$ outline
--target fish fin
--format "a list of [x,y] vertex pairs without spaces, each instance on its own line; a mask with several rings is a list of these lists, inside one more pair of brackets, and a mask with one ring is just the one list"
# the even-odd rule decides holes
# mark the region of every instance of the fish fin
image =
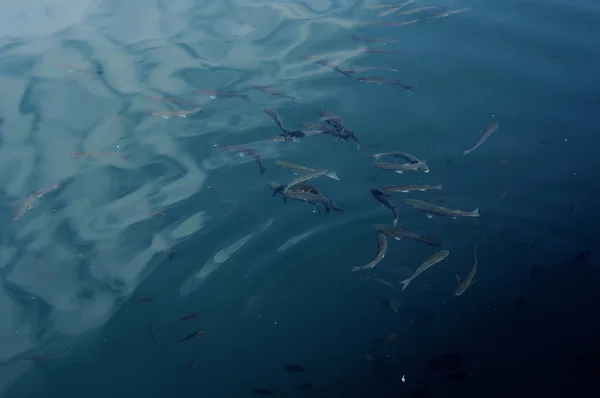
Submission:
[[430,219],[434,218],[433,217],[433,215],[431,214],[427,214],[427,217]]
[[338,180],[340,180],[341,179],[337,176],[336,171],[331,171],[327,173],[326,172],[326,176],[333,179]]
[[412,278],[408,278],[400,282],[401,286],[402,284],[402,290],[405,290],[406,288],[412,280]]
[[462,279],[457,273],[456,278],[457,282],[460,283]]
[[401,170],[396,170],[396,173],[403,174],[403,171]]
[[474,217],[480,217],[479,208],[476,209],[469,214],[469,216]]

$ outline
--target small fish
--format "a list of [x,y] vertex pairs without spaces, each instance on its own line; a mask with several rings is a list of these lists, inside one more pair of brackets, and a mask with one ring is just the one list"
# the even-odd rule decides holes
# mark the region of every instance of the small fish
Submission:
[[[295,184],[289,191],[294,192],[308,192],[317,195],[324,196],[320,189],[315,186],[311,184],[305,183]],[[276,182],[270,181],[267,184],[273,191],[272,197],[274,197],[278,194],[282,195],[285,204],[287,202],[286,196],[284,194],[284,186]]]
[[337,115],[331,113],[327,111],[322,111],[320,110],[316,112],[323,120],[332,125],[342,130],[345,126],[343,120]]
[[264,110],[265,114],[267,114],[278,126],[281,130],[285,132],[287,131],[284,127],[283,121],[276,111],[272,108],[268,107],[265,107]]
[[302,57],[303,59],[329,68],[343,75],[347,76],[351,76],[351,74],[346,71],[342,69],[337,65],[329,61],[324,59],[320,59],[313,56],[308,55]]
[[202,107],[198,107],[196,108],[191,110],[171,111],[154,111],[150,112],[151,117],[152,116],[160,116],[166,119],[173,116],[184,117],[184,118],[188,115],[196,113],[201,112],[203,108]]
[[200,336],[204,333],[204,330],[200,330],[190,334],[183,338],[177,341],[179,343],[193,339],[194,339]]
[[[310,168],[301,166],[297,164],[291,162],[279,161],[275,161],[274,163],[277,167],[285,169],[289,169],[297,171],[301,173],[305,173],[314,172],[318,170]],[[336,180],[340,180],[335,171],[328,171],[325,176]]]
[[320,203],[324,206],[327,213],[330,213],[331,209],[332,209],[341,214],[343,210],[339,208],[336,204],[325,196],[319,195],[309,192],[297,192],[289,190],[286,192],[284,189],[284,194],[287,198],[295,200],[304,201],[309,203],[313,205],[318,212],[316,205]]
[[395,16],[399,16],[410,15],[418,13],[425,11],[437,9],[443,9],[442,7],[434,6],[424,6],[426,7],[421,7],[413,9],[403,11],[395,14]]
[[295,364],[291,364],[289,365],[284,365],[283,367],[286,371],[293,372],[306,372],[306,371],[305,367]]
[[379,342],[392,342],[396,341],[399,336],[398,333],[389,333],[387,334],[379,337],[374,341]]
[[54,191],[60,187],[60,183],[56,183],[48,187],[39,189],[35,193],[31,194],[22,202],[15,208],[12,214],[12,219],[16,220],[22,217],[28,210],[32,208],[35,201],[40,198],[46,193]]
[[260,389],[254,389],[253,388],[252,393],[262,395],[275,396],[279,396],[279,393],[276,391],[272,389],[258,388]]
[[467,7],[465,8],[453,10],[447,10],[427,17],[424,19],[437,19],[442,18],[459,13],[466,11],[471,10],[472,7]]
[[159,102],[174,103],[185,105],[189,105],[197,107],[200,105],[191,102],[183,101],[173,98],[162,97],[156,96],[145,96],[144,99],[155,102]]
[[475,247],[473,254],[474,259],[472,268],[468,275],[463,279],[457,274],[456,277],[458,284],[454,292],[454,296],[459,296],[463,294],[470,286],[476,282],[473,279],[477,270],[478,261],[477,260],[476,252],[479,242],[478,242]]
[[256,90],[273,96],[274,97],[278,97],[290,99],[294,103],[296,102],[297,98],[289,95],[285,93],[275,90],[265,86],[262,86],[252,85],[252,88]]
[[303,391],[305,391],[315,389],[319,387],[319,385],[312,382],[307,382],[309,383],[303,383],[296,386],[296,390]]
[[421,21],[423,19],[415,19],[408,21],[388,22],[377,22],[372,25],[375,25],[385,27],[391,27],[404,26],[416,23]]
[[71,158],[88,158],[109,157],[119,157],[125,160],[129,159],[128,158],[127,156],[119,153],[111,152],[72,152],[71,154]]
[[[382,157],[390,156],[396,158],[400,157],[412,163],[417,163],[421,162],[421,159],[409,153],[398,151],[390,151],[392,152],[379,153],[373,154],[374,161],[378,161]],[[419,169],[425,173],[429,173],[429,167],[424,163]]]
[[151,297],[147,297],[138,300],[137,303],[144,304],[152,303],[155,300]]
[[386,170],[395,171],[396,173],[403,174],[404,171],[408,171],[417,170],[421,168],[425,164],[426,160],[420,162],[406,163],[402,164],[385,162],[373,162],[373,167],[382,169]]
[[235,152],[246,154],[254,157],[259,167],[259,172],[264,175],[266,168],[263,167],[262,161],[260,155],[253,149],[245,146],[239,145],[231,145],[217,144],[213,146],[223,149]]
[[526,298],[524,297],[520,297],[516,303],[515,306],[516,309],[520,309],[521,308],[525,305],[526,301]]
[[284,190],[284,194],[286,194],[289,189],[293,186],[297,184],[305,182],[311,179],[313,179],[324,175],[328,173],[329,171],[324,169],[321,169],[310,172],[302,174],[288,183],[285,187]]
[[402,202],[409,206],[425,212],[429,218],[432,218],[434,214],[439,215],[451,217],[455,219],[460,216],[461,217],[480,217],[479,208],[472,211],[465,211],[453,209],[418,200],[412,199],[406,199]]
[[187,315],[186,315],[179,319],[179,321],[184,321],[191,320],[195,318],[200,314],[196,313],[191,313]]
[[34,356],[30,356],[22,358],[22,360],[38,362],[44,360],[45,358],[44,356],[40,355],[32,355]]
[[153,327],[151,327],[151,331],[150,329],[153,338],[157,345],[161,345],[161,340],[160,340],[157,332],[155,328]]
[[192,370],[196,367],[196,359],[194,358],[190,360],[187,366],[188,372],[190,372],[191,374]]
[[379,67],[375,66],[371,67],[370,66],[367,66],[363,67],[357,67],[349,69],[345,71],[352,74],[357,73],[359,73],[373,71],[379,71],[379,70],[383,71],[387,71],[398,72],[398,70],[396,69],[384,67]]
[[353,35],[350,37],[354,40],[368,42],[385,44],[390,43],[395,43],[399,41],[399,39],[379,38],[354,35]]
[[498,199],[499,201],[503,200],[506,196],[508,192],[508,187],[505,187]]
[[215,99],[219,97],[226,98],[239,98],[249,102],[249,96],[245,94],[241,94],[230,92],[225,91],[207,90],[196,90],[192,92],[200,95],[208,96],[212,99]]
[[379,233],[377,237],[377,254],[374,260],[363,266],[356,266],[351,269],[351,272],[353,272],[365,269],[370,269],[375,267],[385,256],[387,249],[388,241],[387,243],[387,238],[383,233]]
[[384,84],[395,85],[404,88],[408,93],[412,94],[413,90],[416,87],[414,86],[407,85],[397,80],[389,79],[385,78],[369,77],[365,77],[363,78],[358,78],[359,82],[366,83],[373,83],[381,85]]
[[380,224],[376,224],[372,227],[379,232],[391,237],[397,240],[406,239],[412,240],[425,243],[431,246],[439,247],[442,246],[438,243],[405,230],[401,228],[395,227]]
[[410,283],[414,279],[432,266],[438,263],[443,260],[449,255],[449,251],[445,250],[441,250],[431,256],[422,263],[414,272],[410,277],[400,282],[402,286],[402,290],[405,290]]
[[400,290],[390,282],[383,279],[377,278],[375,278],[372,280],[380,283],[390,288],[395,291],[400,292]]
[[474,146],[466,150],[462,151],[463,156],[468,154],[470,153],[479,147],[482,143],[486,141],[488,137],[498,129],[499,125],[498,121],[494,121],[483,130],[481,135],[477,142],[476,142]]
[[403,51],[398,50],[394,50],[380,49],[372,47],[356,47],[355,46],[354,51],[358,52],[367,53],[389,54],[404,55],[410,55],[411,53]]
[[381,188],[381,191],[385,193],[391,193],[398,192],[407,193],[413,191],[419,191],[423,192],[429,190],[442,190],[442,183],[437,185],[408,185],[390,186]]
[[371,189],[371,193],[374,198],[385,206],[392,210],[394,216],[393,225],[394,226],[398,225],[397,224],[398,218],[398,213],[397,209],[388,199],[389,195],[385,193],[378,189]]
[[592,252],[593,251],[587,250],[579,252],[573,259],[572,262],[578,262],[583,260],[591,256]]

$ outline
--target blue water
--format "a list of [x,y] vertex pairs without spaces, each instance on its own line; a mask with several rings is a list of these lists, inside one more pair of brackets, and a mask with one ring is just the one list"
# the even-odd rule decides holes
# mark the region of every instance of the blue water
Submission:
[[[592,0],[415,1],[397,12],[428,6],[471,9],[440,19],[424,19],[440,11],[428,10],[411,15],[378,17],[373,1],[183,1],[4,1],[0,6],[0,178],[2,222],[0,236],[0,397],[246,397],[262,387],[281,397],[467,397],[597,397],[600,368],[597,223],[600,90],[600,3]],[[349,272],[375,257],[377,235],[370,225],[392,223],[392,212],[372,199],[370,188],[413,183],[443,185],[443,191],[392,194],[402,228],[440,241],[450,256],[415,279],[404,292],[398,284],[438,249],[413,241],[389,239],[386,257],[373,269]],[[276,159],[336,171],[341,181],[321,177],[312,181],[345,212],[319,215],[307,204],[272,196],[266,181],[287,182],[295,175],[272,165]],[[319,122],[318,109],[339,115],[361,140],[361,148],[326,135],[279,143],[268,140],[281,132],[262,110],[272,106],[290,129],[302,122]],[[409,171],[401,175],[372,167],[372,153],[404,150],[426,160],[431,172]],[[479,209],[481,218],[432,218],[401,203],[409,197],[465,210]],[[376,65],[399,70],[365,72],[348,77],[302,59],[306,54],[328,60],[345,69]],[[468,275],[478,241],[477,283],[457,298],[455,274]],[[241,156],[214,145],[247,145],[259,154],[267,170],[262,176],[252,156]],[[416,87],[411,95],[400,87],[360,83],[357,77],[386,77]],[[493,120],[500,126],[474,153],[461,155]],[[29,210],[13,221],[16,206],[57,182],[61,186],[38,197]],[[189,110],[197,106],[204,109],[185,118],[152,116],[151,112]],[[249,98],[211,98],[194,90],[218,90],[244,94]],[[359,53],[354,46],[409,51],[411,55]],[[298,98],[295,102],[256,91],[252,85],[267,86]],[[447,353],[459,353],[460,363],[434,367],[431,361]],[[352,35],[400,40],[387,44],[353,41]],[[421,20],[406,26],[381,27],[374,22]],[[177,99],[193,105],[148,100],[148,96]],[[292,373],[282,366],[301,364],[307,371]],[[201,329],[203,335],[181,343],[177,341]],[[296,386],[309,382],[319,386],[302,392]],[[399,313],[383,305],[381,299],[392,300]],[[592,254],[573,262],[584,250]]]

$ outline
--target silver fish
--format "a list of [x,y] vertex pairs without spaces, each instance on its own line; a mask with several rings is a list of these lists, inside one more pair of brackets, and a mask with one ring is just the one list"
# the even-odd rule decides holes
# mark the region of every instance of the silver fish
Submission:
[[471,270],[467,276],[463,279],[457,274],[456,277],[458,284],[455,290],[454,295],[458,296],[462,295],[470,286],[476,282],[473,279],[477,270],[478,263],[476,253],[479,242],[475,246],[473,253],[474,260],[473,258],[473,265]]
[[265,114],[267,114],[278,126],[281,130],[285,132],[287,130],[285,130],[283,122],[281,118],[278,114],[274,109],[269,107],[265,107],[264,110]]
[[406,199],[402,202],[409,206],[425,212],[430,219],[435,215],[439,215],[451,217],[455,219],[458,217],[480,217],[479,208],[472,211],[465,211],[453,209],[418,200],[412,199]]
[[292,191],[288,190],[286,193],[284,190],[284,194],[287,198],[307,202],[313,205],[317,211],[319,211],[316,205],[321,203],[324,207],[328,214],[331,210],[332,209],[339,213],[344,213],[333,201],[322,195],[318,195],[314,193],[310,192]]
[[463,151],[461,154],[466,155],[470,153],[479,147],[482,143],[486,141],[489,136],[498,129],[499,125],[498,121],[494,121],[483,130],[481,135],[477,142],[476,142],[474,146],[469,149]]
[[449,251],[445,250],[441,250],[431,256],[420,265],[414,272],[410,277],[400,282],[402,286],[402,290],[406,289],[406,288],[410,283],[413,280],[422,273],[434,265],[445,259],[449,255]]
[[407,193],[411,191],[415,191],[438,190],[442,190],[442,184],[437,185],[408,185],[390,186],[381,188],[381,191],[385,193],[391,193],[398,192]]
[[[398,151],[389,152],[373,154],[374,160],[377,161],[382,157],[391,156],[396,158],[401,157],[408,161],[413,163],[417,162],[421,162],[421,159],[409,153]],[[425,173],[429,173],[429,167],[424,163],[419,169]]]
[[369,269],[375,267],[385,256],[386,251],[388,243],[387,238],[383,233],[379,233],[377,239],[377,254],[374,260],[363,266],[356,266],[351,269],[351,272],[353,272],[365,269]]
[[287,194],[291,187],[297,184],[302,183],[311,179],[319,177],[324,175],[328,173],[328,170],[322,169],[320,170],[316,170],[313,172],[303,174],[294,179],[287,184],[284,188],[284,194]]
[[397,240],[406,239],[422,242],[427,244],[431,246],[440,247],[441,245],[428,239],[415,234],[398,227],[394,227],[380,224],[376,224],[372,227],[379,232],[391,237]]
[[184,118],[188,115],[193,114],[199,112],[201,112],[203,108],[202,107],[198,107],[196,108],[191,110],[173,111],[152,111],[149,115],[156,116],[160,116],[166,119],[167,119],[172,116],[184,117]]
[[51,186],[44,188],[38,189],[35,193],[31,194],[22,202],[15,208],[12,214],[12,219],[16,220],[23,216],[29,209],[31,209],[35,201],[40,198],[46,193],[56,190],[60,187],[60,183],[56,183]]
[[404,88],[408,93],[412,94],[413,90],[416,86],[407,85],[397,80],[384,78],[372,77],[364,77],[362,78],[358,78],[359,82],[365,83],[386,84],[398,86]]
[[397,173],[401,174],[405,171],[417,170],[421,168],[421,166],[425,164],[426,160],[420,162],[400,164],[396,163],[382,162],[374,162],[373,167],[394,171]]
[[[275,161],[274,163],[277,167],[281,168],[294,170],[298,172],[303,173],[314,172],[319,169],[314,169],[302,166],[291,162],[281,161]],[[335,171],[329,171],[324,175],[335,180],[340,180]]]

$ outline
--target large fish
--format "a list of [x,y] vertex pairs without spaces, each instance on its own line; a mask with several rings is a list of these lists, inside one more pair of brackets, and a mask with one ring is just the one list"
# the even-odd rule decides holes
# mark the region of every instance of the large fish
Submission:
[[[390,156],[396,158],[400,157],[405,159],[412,163],[421,162],[421,159],[409,153],[398,151],[389,152],[373,154],[374,161],[378,161],[381,157]],[[425,173],[429,173],[429,167],[424,163],[419,169]]]
[[476,282],[473,279],[477,270],[477,266],[478,264],[476,252],[478,245],[479,241],[474,248],[473,255],[474,259],[473,260],[473,265],[471,270],[467,276],[463,279],[457,274],[456,277],[458,284],[454,292],[455,295],[458,296],[462,295],[468,288],[470,286]]
[[381,85],[384,84],[393,85],[401,87],[405,89],[408,93],[412,94],[413,90],[415,86],[408,85],[401,82],[397,80],[384,78],[372,77],[362,77],[357,80],[363,83],[372,83]]
[[418,200],[412,199],[406,199],[402,202],[409,206],[425,212],[430,219],[435,215],[439,215],[451,217],[455,219],[458,217],[480,217],[479,208],[472,211],[465,211],[453,209]]
[[297,99],[298,98],[289,95],[283,92],[275,90],[271,88],[264,86],[262,86],[252,85],[252,88],[256,90],[270,95],[274,97],[286,98],[291,100],[294,104]]
[[385,206],[392,210],[394,216],[393,225],[394,226],[398,225],[397,224],[398,218],[398,213],[397,209],[388,199],[389,195],[382,192],[381,190],[377,189],[371,189],[371,193],[375,199],[381,203]]
[[[322,191],[317,187],[311,184],[305,183],[301,183],[295,185],[291,187],[289,191],[294,192],[309,192],[318,195],[323,195]],[[282,195],[284,202],[287,203],[286,197],[284,194],[284,190],[285,186],[273,181],[269,181],[267,184],[273,191],[272,197],[274,197],[278,194]]]
[[461,152],[464,156],[470,153],[479,147],[482,143],[486,141],[489,136],[498,129],[499,125],[500,124],[496,121],[495,121],[489,125],[483,130],[481,135],[477,142],[470,148]]
[[308,55],[301,57],[305,60],[313,62],[313,63],[327,67],[343,75],[347,76],[351,76],[351,74],[341,68],[337,65],[328,60],[324,59],[320,59],[313,56]]
[[381,191],[385,193],[391,193],[398,192],[407,193],[413,191],[421,191],[423,192],[427,190],[442,190],[442,185],[440,184],[438,185],[404,185],[390,186],[381,188]]
[[402,290],[406,289],[406,288],[410,283],[413,280],[422,273],[428,269],[432,266],[445,259],[449,255],[449,251],[445,250],[441,250],[431,256],[420,265],[414,272],[410,277],[400,282],[402,286]]
[[387,238],[383,233],[379,233],[377,237],[377,255],[372,261],[367,264],[363,266],[356,266],[351,269],[351,272],[353,272],[365,269],[369,269],[375,267],[385,256],[386,251],[388,243],[387,242]]
[[212,99],[215,99],[219,97],[226,98],[239,98],[249,102],[249,96],[245,94],[240,94],[231,92],[214,90],[196,90],[192,92],[200,95],[208,96]]
[[[302,166],[291,162],[281,161],[274,161],[274,165],[280,168],[293,170],[300,173],[305,173],[314,172],[319,169],[314,169]],[[324,175],[330,178],[337,180],[340,180],[335,171],[329,171]]]
[[315,170],[315,171],[303,174],[294,179],[287,184],[286,185],[284,189],[284,194],[286,194],[290,189],[292,187],[297,184],[299,184],[309,180],[315,178],[322,176],[328,173],[328,170],[322,169],[320,170]]
[[316,205],[321,204],[324,206],[327,213],[330,213],[332,209],[339,213],[343,213],[343,210],[338,207],[335,203],[326,197],[322,195],[318,195],[311,192],[290,191],[288,190],[287,192],[283,191],[285,196],[290,199],[302,201],[307,202],[313,205],[317,211],[319,211]]
[[265,107],[264,110],[265,114],[267,114],[278,126],[284,133],[288,131],[284,128],[284,123],[279,115],[274,109],[269,107]]
[[60,187],[60,183],[56,183],[48,187],[39,189],[34,193],[30,194],[24,201],[17,205],[12,214],[12,219],[16,220],[23,216],[29,209],[31,209],[35,201],[40,198],[45,194],[52,191],[56,190]]
[[391,237],[397,240],[406,239],[412,240],[425,243],[431,246],[440,247],[438,246],[442,246],[438,243],[413,233],[398,227],[394,227],[380,224],[376,224],[372,227],[379,232]]
[[423,161],[411,163],[406,163],[402,164],[386,162],[374,162],[372,165],[377,168],[393,171],[397,173],[401,174],[405,171],[408,171],[421,169],[422,166],[426,164],[424,159]]

